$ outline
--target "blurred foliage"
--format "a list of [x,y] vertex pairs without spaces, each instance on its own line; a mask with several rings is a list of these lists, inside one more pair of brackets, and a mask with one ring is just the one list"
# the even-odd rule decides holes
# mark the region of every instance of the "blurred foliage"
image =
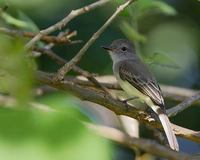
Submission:
[[136,2],[136,4],[131,6],[131,10],[130,12],[136,16],[134,17],[140,18],[148,14],[157,13],[163,14],[171,16],[175,16],[177,13],[176,9],[174,8],[170,5],[163,1],[159,0],[140,0]]
[[25,24],[24,29],[35,32],[38,32],[39,30],[39,29],[35,23],[34,24],[33,20],[28,17],[24,12],[20,11],[18,11],[18,19],[25,23],[26,25]]
[[149,40],[147,44],[143,45],[142,52],[146,55],[152,56],[156,53],[162,53],[166,56],[159,60],[161,63],[166,64],[173,63],[167,59],[165,57],[170,57],[179,67],[179,69],[175,69],[168,67],[164,67],[166,68],[153,66],[152,65],[154,73],[160,78],[161,81],[173,85],[188,87],[198,83],[199,71],[198,62],[199,64],[198,54],[199,48],[198,43],[200,34],[197,27],[193,23],[184,24],[185,22],[176,20],[178,21],[174,21],[166,22],[156,26],[152,31],[148,33],[148,38]]
[[[124,10],[122,14],[124,16],[133,16],[137,18],[139,18],[143,16],[152,12],[157,12],[162,13],[164,14],[173,16],[177,14],[177,12],[172,6],[167,4],[166,2],[159,0],[139,0],[135,2],[134,5],[129,6],[128,9]],[[125,1],[123,0],[116,0],[117,5],[121,4]]]
[[145,57],[145,61],[147,64],[160,65],[162,67],[164,67],[176,69],[180,69],[180,66],[171,58],[166,54],[158,53],[154,53],[153,55],[149,57]]
[[0,62],[1,60],[0,67],[0,88],[1,92],[9,93],[10,94],[15,97],[20,101],[18,102],[27,102],[30,98],[33,80],[33,70],[34,62],[27,56],[25,51],[24,50],[24,42],[18,39],[13,39],[11,38],[6,36],[0,35]]
[[32,31],[39,31],[35,24],[34,24],[32,20],[29,20],[31,19],[27,17],[24,13],[19,11],[18,14],[19,12],[19,17],[18,19],[13,17],[7,13],[3,12],[1,15],[2,19],[6,21],[5,22],[9,24],[17,27],[18,28],[24,29],[28,29]]
[[127,38],[131,40],[132,41],[136,42],[140,42],[145,43],[146,41],[146,37],[143,35],[142,35],[135,30],[133,26],[131,26],[128,22],[124,21],[122,21],[120,27],[123,32]]
[[0,3],[2,5],[6,5],[4,4],[9,5],[11,4],[18,7],[33,7],[38,6],[46,2],[44,1],[46,0],[33,0],[27,1],[25,4],[23,0],[6,0],[8,1],[1,0]]
[[76,108],[75,110],[76,105],[71,101],[66,99],[66,94],[52,94],[54,95],[47,96],[39,100],[41,103],[48,104],[57,111],[53,112],[44,112],[36,110],[29,111],[29,108],[20,110],[14,109],[10,109],[2,108],[5,106],[0,106],[0,150],[1,158],[5,160],[18,160],[16,159],[25,160],[58,160],[56,159],[63,160],[69,159],[78,160],[80,159],[85,160],[110,160],[109,146],[108,142],[104,139],[98,136],[86,128],[79,120],[85,118]]

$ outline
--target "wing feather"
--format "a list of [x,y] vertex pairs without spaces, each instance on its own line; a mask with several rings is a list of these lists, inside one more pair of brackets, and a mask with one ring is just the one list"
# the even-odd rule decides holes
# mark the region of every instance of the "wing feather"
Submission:
[[144,94],[150,97],[153,102],[161,107],[163,106],[164,108],[164,102],[162,94],[160,88],[155,79],[152,75],[148,70],[147,67],[140,62],[132,61],[134,60],[130,60],[128,61],[123,61],[119,67],[119,75],[123,81],[124,80],[127,81],[132,85],[138,90]]

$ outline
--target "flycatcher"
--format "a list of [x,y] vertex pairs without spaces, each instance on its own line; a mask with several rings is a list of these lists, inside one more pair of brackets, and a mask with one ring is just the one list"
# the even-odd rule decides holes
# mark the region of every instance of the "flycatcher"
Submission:
[[103,46],[104,49],[108,51],[113,61],[113,72],[118,82],[124,91],[131,97],[138,97],[142,102],[147,104],[158,116],[163,127],[168,140],[169,145],[172,149],[177,151],[179,150],[179,146],[176,138],[171,126],[171,124],[166,114],[163,97],[161,91],[161,90],[155,78],[151,73],[146,66],[140,59],[137,55],[134,46],[127,40],[122,39],[118,39],[118,40],[113,41],[111,45],[107,46]]

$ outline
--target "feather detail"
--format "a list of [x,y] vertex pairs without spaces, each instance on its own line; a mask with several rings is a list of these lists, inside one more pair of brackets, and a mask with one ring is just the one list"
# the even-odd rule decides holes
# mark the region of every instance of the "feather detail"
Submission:
[[167,116],[167,115],[162,112],[159,106],[153,106],[151,107],[154,112],[158,114],[159,118],[165,132],[170,148],[174,150],[179,151],[179,146],[175,135],[172,129],[171,124],[168,117]]
[[122,80],[127,81],[134,87],[145,95],[149,97],[156,105],[163,107],[162,109],[164,109],[164,102],[160,88],[155,79],[144,64],[140,62],[131,60],[127,60],[125,61],[121,61],[119,67],[119,75]]

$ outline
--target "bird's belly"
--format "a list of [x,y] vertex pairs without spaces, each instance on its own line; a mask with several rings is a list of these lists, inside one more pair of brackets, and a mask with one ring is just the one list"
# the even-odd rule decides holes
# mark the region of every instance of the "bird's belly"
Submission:
[[121,80],[122,79],[118,79],[118,81],[123,90],[131,97],[137,97],[141,99],[139,100],[143,100],[141,101],[145,102],[150,98],[139,91],[139,90],[132,86],[129,82]]

